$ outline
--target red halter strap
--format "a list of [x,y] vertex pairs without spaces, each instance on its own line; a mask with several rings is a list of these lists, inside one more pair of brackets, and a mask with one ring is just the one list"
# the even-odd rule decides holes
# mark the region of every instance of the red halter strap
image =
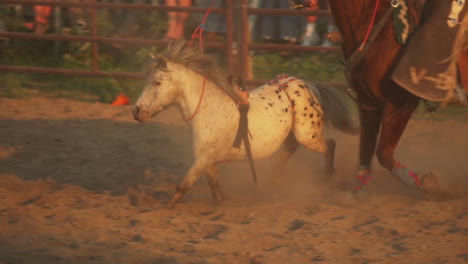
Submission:
[[[204,53],[203,43],[202,36],[203,33],[205,28],[205,23],[213,7],[217,0],[213,0],[210,5],[202,20],[201,24],[197,26],[192,35],[192,36],[191,40],[187,46],[192,47],[194,41],[198,36],[199,40],[199,45],[202,53]],[[202,91],[200,96],[199,101],[195,110],[191,117],[185,120],[187,121],[191,121],[196,116],[199,111],[201,104],[202,100],[203,100],[206,88],[206,76],[205,78],[204,76],[203,81]]]

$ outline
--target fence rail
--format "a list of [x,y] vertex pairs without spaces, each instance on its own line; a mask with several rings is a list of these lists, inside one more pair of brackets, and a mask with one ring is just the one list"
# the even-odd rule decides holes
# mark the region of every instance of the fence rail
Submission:
[[[204,42],[203,46],[225,51],[226,60],[229,74],[240,74],[245,79],[247,84],[252,85],[264,82],[264,80],[249,79],[247,67],[234,67],[234,65],[248,65],[249,51],[267,50],[272,51],[286,51],[307,52],[311,51],[338,52],[338,47],[305,46],[278,44],[269,44],[253,43],[249,42],[248,15],[277,15],[308,16],[313,15],[326,16],[330,15],[330,11],[302,11],[264,8],[258,9],[248,7],[247,0],[226,0],[226,8],[212,8],[211,12],[224,15],[226,19],[226,38],[224,42]],[[109,37],[102,37],[97,34],[96,12],[92,12],[91,23],[91,35],[87,36],[62,35],[58,34],[42,34],[11,32],[0,32],[0,38],[62,41],[83,42],[91,42],[93,47],[92,58],[92,68],[88,70],[82,70],[4,65],[0,65],[0,71],[28,73],[53,74],[73,76],[127,78],[137,79],[142,78],[142,74],[125,72],[106,72],[99,69],[98,60],[99,54],[98,43],[113,43],[131,45],[165,47],[170,41],[155,39]],[[205,13],[209,8],[193,7],[174,7],[159,5],[109,3],[67,2],[59,0],[0,0],[0,5],[25,5],[29,6],[40,5],[47,5],[64,8],[69,7],[100,9],[145,10],[169,12]],[[238,54],[235,58],[232,52],[235,39],[237,43]],[[328,83],[334,86],[344,88],[347,84],[341,83]]]

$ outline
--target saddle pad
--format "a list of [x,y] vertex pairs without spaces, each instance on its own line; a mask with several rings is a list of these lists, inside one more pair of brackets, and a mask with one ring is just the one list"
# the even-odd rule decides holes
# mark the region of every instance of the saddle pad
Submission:
[[457,77],[456,60],[452,56],[454,51],[457,35],[460,31],[466,29],[460,24],[464,18],[468,8],[468,4],[466,0],[446,1],[435,0],[429,3],[430,8],[426,9],[426,15],[427,19],[423,21],[418,30],[416,30],[409,42],[396,66],[391,78],[397,83],[413,94],[424,99],[441,102],[446,101],[451,95],[457,83]]

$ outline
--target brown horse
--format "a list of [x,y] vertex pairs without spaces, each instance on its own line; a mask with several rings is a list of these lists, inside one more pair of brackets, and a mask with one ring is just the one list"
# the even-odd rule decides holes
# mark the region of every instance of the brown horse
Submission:
[[[434,190],[437,186],[437,179],[431,174],[421,175],[409,169],[394,157],[394,152],[411,116],[418,104],[419,98],[405,90],[390,79],[391,72],[402,50],[402,45],[398,43],[394,31],[394,27],[391,19],[387,19],[378,34],[367,43],[368,49],[363,54],[362,60],[347,71],[348,83],[355,92],[358,105],[361,124],[361,129],[359,151],[359,157],[360,167],[357,174],[357,184],[353,189],[358,190],[368,183],[371,178],[370,170],[372,157],[376,153],[379,163],[404,184],[411,188],[423,190]],[[388,0],[329,0],[332,13],[343,39],[343,44],[342,48],[343,56],[346,62],[360,48],[371,26],[378,27],[380,19],[386,12],[392,1]],[[411,10],[413,19],[419,16],[418,10]],[[416,7],[421,0],[415,0],[412,7]]]

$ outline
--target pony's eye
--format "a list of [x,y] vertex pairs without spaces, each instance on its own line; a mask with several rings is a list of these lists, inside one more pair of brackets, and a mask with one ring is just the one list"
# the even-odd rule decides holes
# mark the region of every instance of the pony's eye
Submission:
[[153,81],[152,85],[153,83],[153,86],[158,86],[162,83],[158,81]]

